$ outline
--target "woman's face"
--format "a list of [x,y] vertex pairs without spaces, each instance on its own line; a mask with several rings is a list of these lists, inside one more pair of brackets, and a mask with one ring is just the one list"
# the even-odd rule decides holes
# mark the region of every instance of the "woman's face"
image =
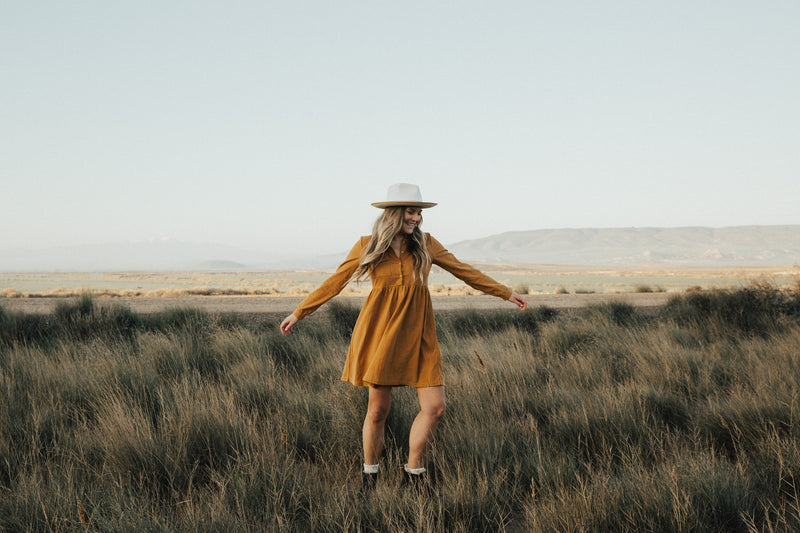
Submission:
[[421,223],[422,217],[422,209],[414,207],[406,207],[404,210],[404,214],[403,223],[401,231],[402,233],[409,234],[413,233],[416,226]]

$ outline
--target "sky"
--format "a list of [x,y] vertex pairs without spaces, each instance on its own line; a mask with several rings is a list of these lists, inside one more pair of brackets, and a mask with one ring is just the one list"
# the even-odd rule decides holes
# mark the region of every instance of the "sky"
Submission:
[[654,227],[800,224],[800,3],[795,0],[547,1],[206,1],[3,1],[0,17],[0,249],[163,240],[226,244],[260,252],[325,254],[347,251],[358,236],[368,234],[379,211],[368,204],[384,199],[388,185],[398,182],[419,183],[424,199],[440,204],[424,212],[424,228],[446,244],[516,230],[599,227]]

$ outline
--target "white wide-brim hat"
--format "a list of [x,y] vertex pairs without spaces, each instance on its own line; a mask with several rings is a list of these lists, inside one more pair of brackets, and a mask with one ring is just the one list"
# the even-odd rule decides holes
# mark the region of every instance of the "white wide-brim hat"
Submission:
[[371,205],[379,208],[383,208],[397,206],[407,206],[425,208],[433,207],[438,204],[433,202],[423,202],[419,186],[411,184],[401,183],[391,185],[388,189],[385,201],[372,203]]

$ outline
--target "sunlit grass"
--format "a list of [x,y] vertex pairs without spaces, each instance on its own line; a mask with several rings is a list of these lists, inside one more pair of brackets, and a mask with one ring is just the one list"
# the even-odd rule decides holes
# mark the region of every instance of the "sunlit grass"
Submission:
[[152,315],[138,315],[123,307],[98,306],[89,295],[62,304],[51,315],[0,314],[0,529],[55,531],[93,530],[380,531],[791,531],[800,527],[796,474],[800,469],[799,381],[800,293],[760,285],[733,291],[701,291],[673,297],[665,307],[643,311],[619,302],[561,313],[543,307],[527,311],[443,312],[437,315],[449,405],[427,460],[438,481],[430,494],[418,494],[400,486],[407,434],[417,408],[412,389],[395,390],[382,473],[376,492],[365,499],[359,494],[360,436],[367,391],[338,381],[356,311],[341,304],[302,322],[288,339],[277,333],[278,317],[209,314],[195,309],[175,309]]

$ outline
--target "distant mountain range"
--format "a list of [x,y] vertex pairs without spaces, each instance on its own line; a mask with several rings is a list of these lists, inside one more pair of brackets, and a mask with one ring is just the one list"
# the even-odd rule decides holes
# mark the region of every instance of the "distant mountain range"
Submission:
[[559,229],[508,232],[484,238],[459,242],[449,246],[449,250],[465,260],[495,263],[567,264],[586,265],[630,265],[643,264],[686,265],[776,265],[800,263],[800,225],[780,226],[743,226],[719,228],[699,227],[662,228]]
[[264,263],[264,259],[255,253],[224,245],[192,243],[172,240],[146,241],[58,247],[41,250],[32,250],[17,248],[0,251],[0,271],[54,271],[58,270],[73,271],[174,270],[237,270]]
[[[475,262],[580,265],[788,265],[800,263],[800,225],[783,226],[746,226],[719,228],[697,227],[669,228],[558,229],[508,232],[479,239],[463,241],[447,245],[448,249],[462,260]],[[222,245],[190,243],[168,240],[65,247],[44,250],[8,249],[0,251],[0,271],[49,271],[186,270],[328,269],[336,267],[348,251],[322,256],[278,256]]]

